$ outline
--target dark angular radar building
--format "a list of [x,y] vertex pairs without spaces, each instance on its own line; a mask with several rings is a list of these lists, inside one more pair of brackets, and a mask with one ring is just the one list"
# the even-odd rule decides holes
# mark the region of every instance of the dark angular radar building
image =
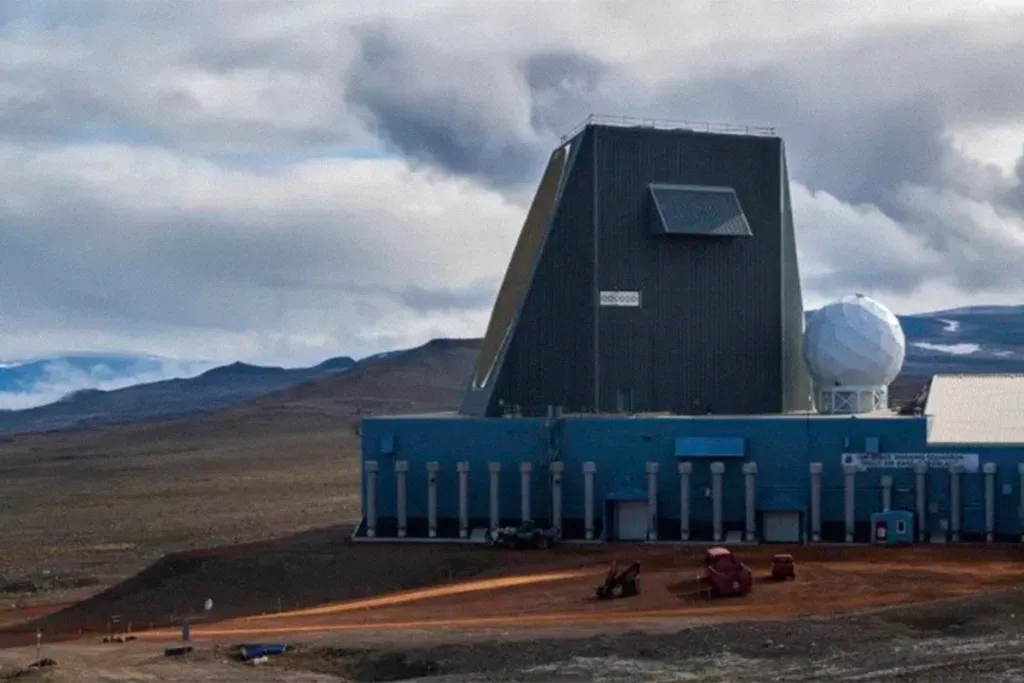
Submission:
[[810,409],[810,381],[802,359],[803,309],[784,145],[776,136],[589,124],[553,152],[530,208],[498,296],[461,412],[473,416],[497,416],[515,410],[526,416],[544,414],[551,405],[570,413],[667,412],[682,414],[773,414]]

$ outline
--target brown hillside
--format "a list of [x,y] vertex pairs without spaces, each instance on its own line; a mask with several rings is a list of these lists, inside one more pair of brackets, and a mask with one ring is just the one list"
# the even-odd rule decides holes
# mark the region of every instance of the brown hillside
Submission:
[[391,407],[397,404],[457,406],[472,371],[480,346],[480,339],[462,340],[435,340],[391,360],[360,365],[348,372],[307,382],[269,394],[256,401],[255,405],[269,406],[280,403],[309,402],[336,404],[361,404],[364,412],[373,413],[372,406]]
[[[239,407],[192,419],[59,433],[18,435],[0,440],[0,505],[5,523],[0,583],[28,578],[36,582],[54,582],[41,574],[45,568],[74,579],[87,578],[105,583],[136,570],[169,551],[267,539],[306,529],[354,522],[359,513],[359,441],[353,428],[361,414],[455,410],[476,358],[478,340],[438,340],[394,358],[360,366],[346,374],[300,385]],[[16,597],[0,593],[0,600]]]

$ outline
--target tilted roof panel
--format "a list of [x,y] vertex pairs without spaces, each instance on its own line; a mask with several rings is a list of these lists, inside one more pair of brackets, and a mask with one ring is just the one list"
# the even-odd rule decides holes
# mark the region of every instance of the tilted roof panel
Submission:
[[652,183],[648,187],[655,209],[656,219],[651,226],[654,234],[673,235],[688,235],[722,237],[749,237],[753,234],[735,191],[729,187],[722,187],[691,185],[679,185]]

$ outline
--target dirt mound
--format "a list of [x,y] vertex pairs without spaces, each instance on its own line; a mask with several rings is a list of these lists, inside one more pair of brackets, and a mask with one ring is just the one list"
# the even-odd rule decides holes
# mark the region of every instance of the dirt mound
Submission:
[[[476,552],[455,552],[440,546],[404,546],[397,553],[392,546],[361,546],[348,543],[349,526],[302,534],[273,542],[266,542],[169,555],[138,574],[89,599],[58,612],[8,630],[7,635],[33,633],[39,627],[49,634],[107,633],[112,615],[117,615],[122,628],[131,623],[134,629],[175,626],[187,615],[197,624],[222,619],[272,613],[467,579],[493,568],[500,556],[484,548]],[[212,612],[204,615],[203,606],[208,597],[215,602]]]

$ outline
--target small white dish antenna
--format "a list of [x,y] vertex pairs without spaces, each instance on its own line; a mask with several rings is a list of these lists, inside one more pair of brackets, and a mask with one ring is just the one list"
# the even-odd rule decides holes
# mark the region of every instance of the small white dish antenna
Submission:
[[209,598],[205,600],[204,607],[204,611],[209,612],[212,610],[213,606],[213,600]]

